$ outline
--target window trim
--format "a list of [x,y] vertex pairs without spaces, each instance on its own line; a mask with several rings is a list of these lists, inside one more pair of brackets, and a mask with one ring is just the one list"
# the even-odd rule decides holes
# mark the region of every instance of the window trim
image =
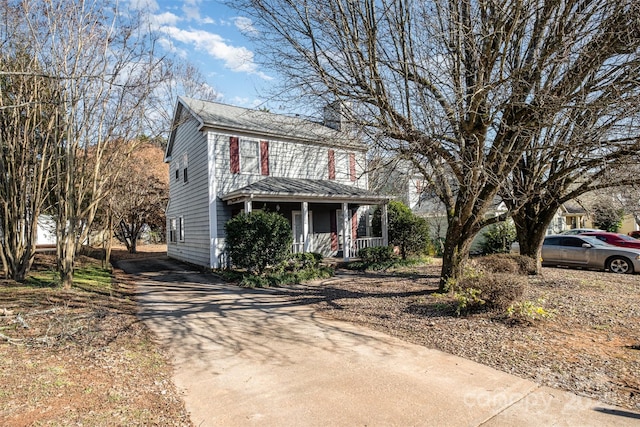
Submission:
[[184,242],[185,240],[185,235],[184,218],[183,216],[179,216],[178,218],[177,216],[177,234],[178,242]]
[[175,217],[171,217],[170,219],[169,217],[169,243],[177,243],[177,220]]
[[[239,159],[239,173],[245,175],[261,175],[262,171],[261,162],[262,162],[261,153],[261,148],[260,141],[252,138],[240,138],[239,141],[238,153]],[[244,161],[246,157],[243,153],[243,146],[247,146],[248,143],[254,146],[256,155],[255,157],[255,161],[257,168],[250,171],[245,170],[245,161]]]

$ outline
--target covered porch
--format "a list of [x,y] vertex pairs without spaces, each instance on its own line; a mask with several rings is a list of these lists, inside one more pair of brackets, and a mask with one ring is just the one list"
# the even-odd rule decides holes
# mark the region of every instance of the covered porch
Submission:
[[[294,239],[292,252],[318,252],[325,256],[340,256],[346,261],[355,256],[362,248],[388,245],[387,197],[374,194],[369,191],[331,181],[282,178],[268,177],[249,185],[230,192],[221,197],[222,201],[226,202],[233,215],[259,209],[278,212],[287,218],[291,223]],[[381,236],[372,236],[370,222],[371,211],[373,206],[381,206],[382,230]]]

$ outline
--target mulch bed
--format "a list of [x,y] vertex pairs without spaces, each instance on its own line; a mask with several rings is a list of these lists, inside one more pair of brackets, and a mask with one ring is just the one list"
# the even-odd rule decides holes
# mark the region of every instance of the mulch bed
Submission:
[[543,306],[553,313],[553,317],[528,323],[514,322],[503,313],[482,312],[463,317],[456,316],[451,297],[437,293],[440,265],[436,262],[428,266],[389,273],[357,273],[347,270],[339,270],[335,278],[284,291],[310,301],[326,316],[367,326],[413,343],[445,351],[548,386],[562,389],[636,411],[640,410],[640,289],[640,275],[618,275],[602,272],[545,268],[542,275],[529,277],[524,299],[536,302],[544,300]]

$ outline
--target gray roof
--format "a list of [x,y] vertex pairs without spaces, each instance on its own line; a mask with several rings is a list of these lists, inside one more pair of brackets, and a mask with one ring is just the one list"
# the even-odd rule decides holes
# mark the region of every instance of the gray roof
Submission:
[[278,200],[322,201],[339,202],[347,202],[365,204],[376,204],[385,202],[390,199],[386,196],[382,196],[357,187],[341,184],[333,181],[267,177],[259,181],[228,193],[222,196],[222,200],[235,202],[250,198],[273,201]]
[[248,109],[215,102],[203,101],[179,96],[174,119],[174,127],[169,138],[167,154],[169,156],[171,152],[177,121],[183,108],[188,111],[200,122],[200,126],[223,131],[254,134],[258,137],[284,139],[291,139],[303,142],[310,142],[339,147],[340,146],[361,150],[366,150],[366,145],[359,141],[349,137],[347,133],[338,131],[318,123],[298,117],[292,117],[265,111]]

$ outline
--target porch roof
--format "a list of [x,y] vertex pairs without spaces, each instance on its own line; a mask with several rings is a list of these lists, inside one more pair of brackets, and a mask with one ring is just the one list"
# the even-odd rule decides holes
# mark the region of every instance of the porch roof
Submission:
[[221,199],[231,204],[238,203],[246,200],[273,201],[308,201],[330,203],[338,203],[379,204],[388,202],[390,197],[376,194],[367,190],[334,182],[334,181],[284,178],[272,177],[267,177],[256,182],[223,195]]

